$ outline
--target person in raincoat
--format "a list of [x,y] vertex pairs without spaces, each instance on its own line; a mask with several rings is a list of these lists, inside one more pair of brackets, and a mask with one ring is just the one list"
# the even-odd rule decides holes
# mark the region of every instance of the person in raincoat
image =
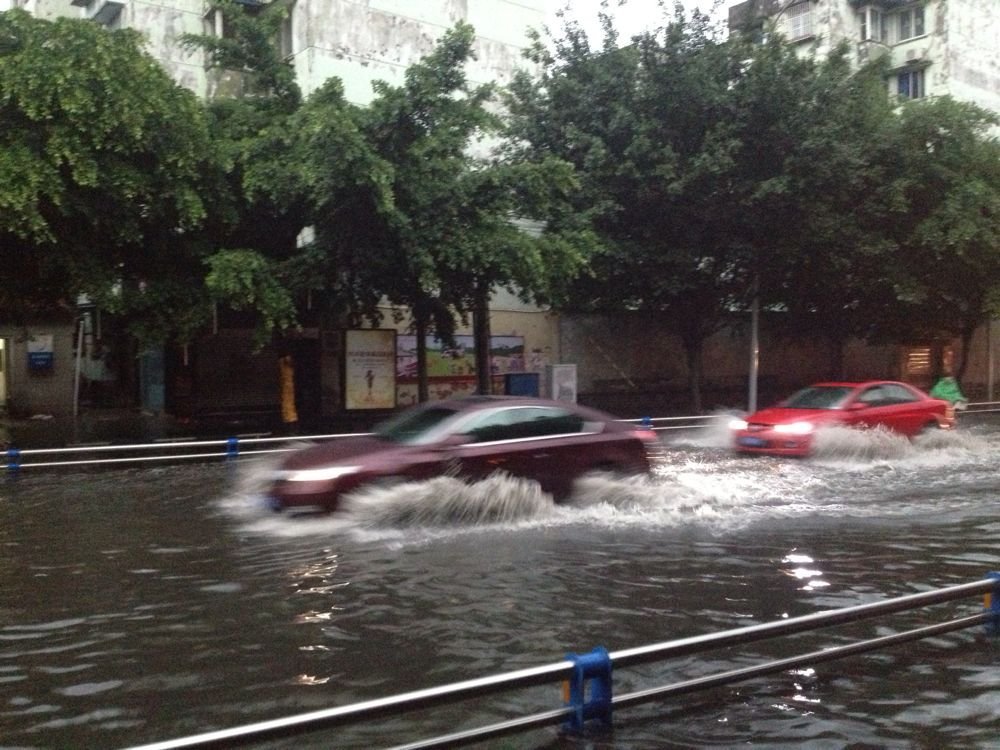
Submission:
[[929,393],[930,396],[950,402],[956,409],[963,410],[966,408],[968,401],[961,391],[957,380],[952,376],[946,374],[937,381]]

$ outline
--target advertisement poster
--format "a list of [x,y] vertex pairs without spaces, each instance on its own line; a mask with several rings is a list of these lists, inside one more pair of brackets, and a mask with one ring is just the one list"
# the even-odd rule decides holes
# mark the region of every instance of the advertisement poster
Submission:
[[47,371],[53,369],[54,355],[53,348],[54,340],[54,336],[50,334],[36,334],[29,337],[27,343],[27,353],[29,370],[34,371]]
[[[477,389],[474,347],[474,338],[470,335],[456,335],[452,347],[432,335],[427,337],[427,362],[429,395],[432,401],[475,394]],[[497,394],[504,393],[504,374],[514,372],[523,372],[525,368],[524,338],[520,336],[491,336],[491,349],[492,391]],[[398,385],[398,402],[401,407],[417,403],[417,380],[416,335],[398,335],[397,340],[396,372]]]
[[396,334],[394,330],[350,330],[345,332],[344,360],[345,364],[345,408],[349,410],[372,409],[392,409],[396,407]]
[[[438,338],[427,336],[427,369],[429,378],[475,376],[474,338],[470,335],[455,335],[454,346],[448,346]],[[522,336],[491,336],[491,357],[492,375],[525,371],[524,340]],[[416,337],[412,335],[400,335],[397,339],[397,376],[402,379],[417,378],[416,347]]]

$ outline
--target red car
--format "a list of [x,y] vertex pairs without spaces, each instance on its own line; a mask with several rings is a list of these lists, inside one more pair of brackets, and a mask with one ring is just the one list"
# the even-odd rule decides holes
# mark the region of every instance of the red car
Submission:
[[421,404],[405,411],[377,427],[371,435],[343,438],[305,448],[288,455],[275,472],[267,495],[272,508],[292,512],[336,511],[341,496],[365,485],[421,480],[446,474],[472,480],[481,479],[499,471],[537,481],[543,490],[560,499],[570,495],[575,479],[593,470],[630,474],[649,473],[651,454],[660,444],[653,430],[640,429],[595,410],[563,402],[517,397],[479,396]]
[[950,429],[954,427],[954,409],[949,402],[933,398],[916,388],[905,383],[892,381],[818,383],[803,389],[778,405],[758,411],[743,419],[734,419],[730,424],[735,449],[740,452],[795,456],[802,456],[810,453],[815,432],[824,426],[835,425],[864,428],[884,427],[911,438],[929,428]]

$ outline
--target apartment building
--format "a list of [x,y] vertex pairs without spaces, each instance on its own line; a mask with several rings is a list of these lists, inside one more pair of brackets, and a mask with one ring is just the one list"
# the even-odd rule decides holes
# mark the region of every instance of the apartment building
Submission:
[[[371,82],[379,79],[400,84],[405,68],[430,51],[437,37],[461,20],[477,28],[476,59],[468,68],[472,82],[506,82],[523,61],[521,54],[527,43],[527,29],[543,26],[547,0],[437,0],[428,3],[411,0],[270,0],[288,5],[288,17],[279,41],[287,58],[295,67],[298,82],[306,96],[333,75],[342,79],[349,99],[361,105],[371,100]],[[21,7],[40,18],[82,17],[112,28],[131,28],[145,33],[149,51],[169,72],[176,81],[203,97],[214,94],[220,78],[206,70],[204,52],[183,47],[179,41],[184,33],[227,34],[225,15],[202,0],[0,0],[0,11]],[[236,0],[248,13],[270,3],[263,0]]]
[[947,94],[994,111],[1000,110],[1000,1],[992,0],[746,0],[729,8],[729,29],[765,34],[777,31],[806,54],[825,54],[844,40],[848,41],[859,65],[878,58],[888,57],[890,69],[886,87],[890,94],[913,99]]

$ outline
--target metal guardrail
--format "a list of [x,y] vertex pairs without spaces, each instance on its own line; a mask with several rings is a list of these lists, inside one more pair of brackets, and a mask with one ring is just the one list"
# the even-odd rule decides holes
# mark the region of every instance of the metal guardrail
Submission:
[[[305,441],[324,440],[355,436],[363,436],[371,433],[344,433],[313,435],[279,436],[262,436],[257,433],[251,435],[239,435],[224,439],[206,440],[183,439],[175,440],[162,440],[151,443],[137,444],[103,444],[20,450],[12,446],[6,452],[7,463],[0,467],[10,473],[15,473],[24,468],[115,465],[156,461],[202,460],[214,458],[234,459],[243,456],[288,452],[296,448],[287,444]],[[43,456],[101,454],[155,451],[160,451],[159,455],[114,456],[107,458],[80,458],[68,460],[22,462],[25,456]],[[246,450],[245,446],[284,443],[284,447],[259,450]],[[186,453],[163,452],[193,448],[198,451]]]
[[993,413],[1000,412],[1000,401],[987,401],[985,402],[976,402],[968,403],[965,412],[974,414],[979,413]]
[[[991,571],[986,579],[876,602],[676,640],[611,652],[599,646],[586,655],[568,654],[565,661],[406,693],[394,696],[134,747],[130,750],[170,750],[243,746],[257,742],[294,737],[344,725],[494,694],[510,689],[564,681],[564,706],[511,720],[397,746],[396,750],[460,746],[562,722],[564,732],[580,733],[590,725],[611,726],[613,710],[740,682],[800,666],[812,665],[985,624],[990,635],[1000,634],[1000,573]],[[811,652],[617,696],[613,695],[612,670],[769,639],[892,614],[985,593],[984,611],[898,633]]]
[[[203,460],[213,458],[233,459],[237,457],[285,452],[295,449],[286,444],[304,441],[329,440],[346,437],[367,435],[372,433],[342,433],[288,436],[271,436],[264,433],[252,433],[214,440],[196,440],[192,438],[162,439],[152,443],[138,444],[119,444],[81,445],[58,448],[20,449],[12,446],[5,451],[6,463],[0,465],[0,469],[11,475],[23,468],[47,468],[80,466],[121,465],[160,461]],[[721,414],[666,417],[647,417],[619,420],[659,432],[695,429],[729,416]],[[76,458],[72,460],[38,461],[24,462],[24,457],[99,454],[119,454],[105,458]],[[969,404],[965,414],[1000,412],[1000,402],[978,402]],[[247,450],[246,446],[285,443],[285,447]],[[132,452],[142,453],[159,450],[162,455],[140,455],[124,456],[120,454]],[[197,452],[183,453],[174,452],[184,448],[195,448]]]

